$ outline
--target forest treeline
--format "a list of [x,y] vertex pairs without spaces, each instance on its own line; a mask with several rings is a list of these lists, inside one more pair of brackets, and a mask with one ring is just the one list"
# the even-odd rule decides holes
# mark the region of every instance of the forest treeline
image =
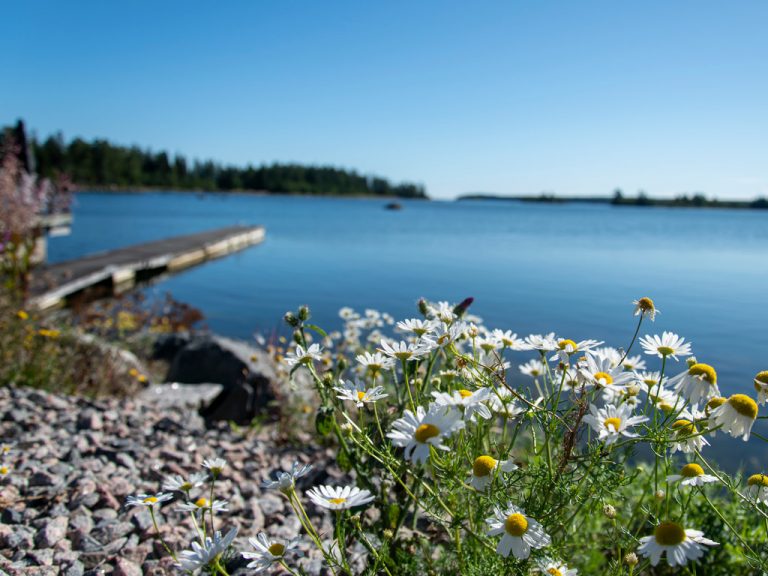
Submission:
[[137,146],[127,147],[113,144],[103,139],[88,141],[78,137],[68,142],[60,133],[39,141],[34,138],[28,139],[36,161],[38,174],[49,178],[65,173],[76,185],[85,187],[149,188],[220,191],[244,190],[325,195],[360,196],[393,196],[407,198],[427,198],[424,186],[412,183],[393,183],[384,178],[360,174],[356,172],[328,166],[308,166],[296,164],[278,164],[240,167],[223,165],[210,161],[188,160],[183,156],[143,149]]

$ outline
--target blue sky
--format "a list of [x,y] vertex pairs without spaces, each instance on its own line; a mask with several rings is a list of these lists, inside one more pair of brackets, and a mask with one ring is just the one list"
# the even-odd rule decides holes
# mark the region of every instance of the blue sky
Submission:
[[288,161],[342,166],[394,179],[424,182],[431,196],[444,199],[475,191],[509,194],[603,195],[618,186],[632,193],[642,188],[655,197],[698,191],[721,198],[751,198],[768,192],[768,3],[689,1],[472,2],[358,1],[129,2],[28,0],[4,5],[0,55],[4,79],[0,97],[0,123],[7,124],[22,116],[41,136],[60,129],[66,137],[102,138],[236,164]]

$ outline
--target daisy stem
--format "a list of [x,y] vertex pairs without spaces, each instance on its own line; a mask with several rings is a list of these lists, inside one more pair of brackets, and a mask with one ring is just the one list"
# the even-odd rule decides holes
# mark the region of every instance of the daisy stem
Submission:
[[211,530],[211,535],[215,534],[213,505],[214,501],[214,490],[216,479],[218,474],[214,473],[211,483],[209,505],[210,522]]
[[153,506],[149,506],[149,510],[152,522],[157,536],[160,541],[168,554],[178,563],[178,560],[176,555],[167,544],[161,534],[158,526]]
[[356,532],[365,548],[369,551],[376,561],[376,565],[374,567],[374,573],[377,566],[381,565],[383,570],[387,575],[392,576],[390,571],[386,564],[382,560],[376,549],[367,538],[358,524],[356,527]]
[[754,552],[742,537],[733,527],[714,504],[711,501],[703,490],[700,490],[701,493],[705,500],[717,515],[730,530],[730,531],[734,533],[744,548],[749,551],[749,553],[753,555],[753,557],[757,557]]
[[201,545],[205,546],[205,533],[201,530],[196,518],[194,511],[190,511],[190,512],[195,530],[197,533],[201,543]]
[[217,557],[214,561],[214,567],[218,573],[222,574],[222,576],[229,576],[229,575],[220,562],[219,557]]
[[408,375],[407,366],[407,362],[403,359],[401,363],[403,371],[403,375],[406,389],[407,389],[410,405],[411,410],[416,414],[416,409],[411,390]]
[[335,535],[343,568],[350,576],[352,573],[351,569],[348,563],[347,557],[345,527],[345,511],[340,509],[336,511],[336,522]]
[[379,417],[376,402],[373,402],[374,414],[377,427],[381,440],[383,443],[385,437],[383,433],[383,431]]
[[325,549],[309,519],[295,491],[292,491],[288,496],[290,504],[297,516],[304,529],[325,558],[328,563],[332,573],[336,575],[334,567],[336,561]]
[[287,565],[283,559],[279,560],[279,563],[283,568],[285,570],[290,574],[294,576],[298,576],[298,573],[296,572]]
[[625,352],[623,356],[620,360],[618,364],[619,366],[626,359],[636,339],[640,329],[643,320],[646,314],[642,313],[641,312],[638,323],[633,336],[630,343]]

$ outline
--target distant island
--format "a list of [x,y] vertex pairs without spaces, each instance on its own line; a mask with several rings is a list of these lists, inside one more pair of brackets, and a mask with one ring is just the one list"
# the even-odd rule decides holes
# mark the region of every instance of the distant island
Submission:
[[457,198],[457,201],[476,200],[494,200],[560,204],[565,203],[596,203],[609,204],[617,206],[670,207],[716,208],[737,209],[768,209],[768,199],[763,197],[750,201],[708,199],[704,194],[696,193],[691,195],[683,194],[671,199],[651,198],[641,191],[635,196],[625,196],[622,191],[617,189],[612,196],[578,197],[569,197],[559,196],[549,193],[543,193],[537,196],[506,196],[480,193],[463,195]]
[[[101,138],[92,141],[76,138],[68,142],[60,133],[38,141],[35,137],[28,138],[37,163],[36,172],[44,177],[54,178],[66,174],[76,186],[87,189],[144,190],[148,189],[216,191],[255,191],[276,194],[302,194],[315,195],[392,197],[422,199],[428,198],[423,185],[407,182],[395,184],[382,177],[360,174],[355,171],[328,166],[310,166],[295,164],[248,165],[243,167],[221,165],[210,160],[189,162],[184,156],[146,150],[136,146],[119,146]],[[16,127],[3,129],[0,133],[0,144],[8,130],[24,131],[21,120]]]

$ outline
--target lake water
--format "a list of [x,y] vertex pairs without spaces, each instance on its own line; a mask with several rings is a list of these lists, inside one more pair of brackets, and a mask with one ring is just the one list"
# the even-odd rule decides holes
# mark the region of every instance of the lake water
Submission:
[[[487,326],[511,329],[521,335],[550,331],[575,340],[595,337],[615,346],[627,346],[635,326],[631,302],[640,296],[652,296],[662,313],[640,333],[672,330],[691,340],[698,359],[716,366],[723,393],[752,392],[753,374],[768,367],[768,211],[621,207],[607,205],[541,204],[497,201],[437,202],[402,201],[402,211],[387,211],[382,200],[175,193],[115,194],[90,193],[77,195],[72,235],[50,240],[50,261],[59,261],[101,250],[238,223],[266,225],[267,235],[263,244],[177,275],[150,289],[159,292],[170,290],[176,298],[203,310],[211,330],[246,339],[256,331],[268,333],[280,327],[283,312],[308,303],[315,322],[329,329],[340,327],[337,311],[342,305],[390,312],[398,319],[415,316],[417,298],[458,301],[470,295],[476,298],[471,311],[485,318]],[[740,443],[721,441],[719,449],[738,450]]]

